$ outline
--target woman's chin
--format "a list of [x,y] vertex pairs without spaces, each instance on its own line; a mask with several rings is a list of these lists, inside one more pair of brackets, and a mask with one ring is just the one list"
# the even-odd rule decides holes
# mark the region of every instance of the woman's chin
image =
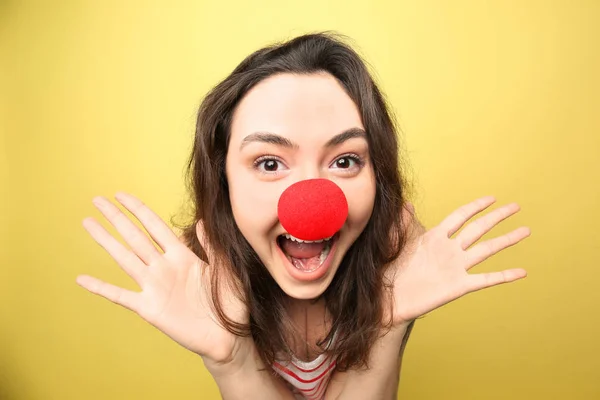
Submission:
[[311,287],[311,288],[304,286],[299,288],[297,285],[283,284],[279,285],[286,295],[293,299],[298,300],[314,300],[320,297],[324,293],[328,286],[320,287]]

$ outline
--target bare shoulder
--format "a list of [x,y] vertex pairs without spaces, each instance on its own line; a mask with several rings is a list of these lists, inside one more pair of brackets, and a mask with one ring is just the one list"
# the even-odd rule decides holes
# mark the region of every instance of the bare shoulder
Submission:
[[324,400],[333,400],[338,399],[343,389],[348,378],[348,372],[335,371],[332,375],[328,384],[325,394]]

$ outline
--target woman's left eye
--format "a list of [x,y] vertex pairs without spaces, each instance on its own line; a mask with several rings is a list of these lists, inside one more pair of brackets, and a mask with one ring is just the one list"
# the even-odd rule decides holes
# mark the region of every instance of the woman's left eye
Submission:
[[349,154],[350,155],[345,155],[338,158],[333,162],[332,167],[338,169],[349,169],[359,167],[359,169],[362,165],[362,160],[357,155]]

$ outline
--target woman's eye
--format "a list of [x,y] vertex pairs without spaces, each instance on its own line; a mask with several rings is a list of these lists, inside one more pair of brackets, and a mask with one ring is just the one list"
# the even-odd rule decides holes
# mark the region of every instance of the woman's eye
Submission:
[[262,158],[257,160],[254,164],[255,168],[259,170],[260,172],[265,173],[276,173],[285,168],[284,164],[280,161],[276,159],[272,158]]
[[342,169],[348,169],[352,168],[359,167],[363,164],[358,156],[351,155],[347,155],[339,158],[335,160],[332,166],[335,168]]
[[346,169],[350,167],[354,161],[348,157],[343,157],[335,161],[335,166],[338,168]]

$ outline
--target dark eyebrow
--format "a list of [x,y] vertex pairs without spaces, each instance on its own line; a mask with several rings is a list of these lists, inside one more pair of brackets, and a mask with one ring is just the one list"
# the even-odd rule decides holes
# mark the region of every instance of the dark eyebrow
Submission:
[[356,128],[351,128],[335,136],[328,141],[324,146],[329,148],[334,147],[350,139],[357,138],[362,138],[366,140],[366,133],[363,129],[354,127]]
[[288,139],[282,136],[273,133],[265,132],[255,132],[245,137],[242,142],[240,146],[240,151],[248,144],[252,142],[260,142],[273,144],[284,147],[293,149],[297,149],[299,146]]
[[[248,144],[252,142],[260,142],[273,144],[292,149],[297,149],[300,147],[295,143],[284,137],[270,132],[255,132],[245,137],[240,146],[240,150]],[[366,140],[366,133],[363,129],[354,127],[356,128],[351,128],[331,138],[324,146],[328,148],[334,147],[350,139],[357,138],[362,138]]]

